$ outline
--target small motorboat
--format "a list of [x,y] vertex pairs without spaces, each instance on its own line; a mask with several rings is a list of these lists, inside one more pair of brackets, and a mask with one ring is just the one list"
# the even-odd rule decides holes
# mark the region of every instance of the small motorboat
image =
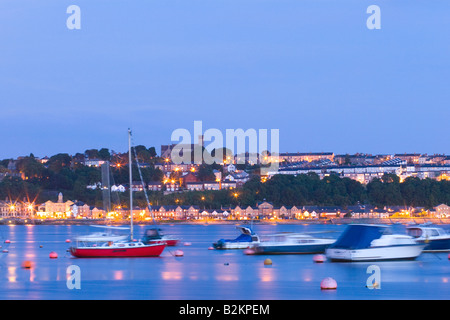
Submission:
[[368,261],[391,260],[405,260],[409,259],[413,260],[419,256],[424,248],[426,244],[419,243],[411,236],[399,234],[392,234],[389,227],[381,225],[373,225],[356,224],[347,226],[346,230],[341,235],[330,247],[326,249],[326,256],[332,261]]
[[245,249],[251,247],[256,244],[260,242],[259,236],[253,232],[250,228],[246,227],[237,226],[236,228],[240,230],[241,234],[235,239],[221,239],[212,244],[215,249]]
[[165,242],[167,246],[176,246],[179,240],[178,238],[168,235],[164,235],[161,230],[161,229],[155,227],[153,228],[149,228],[145,230],[144,236],[142,240],[142,242],[146,244],[155,243],[160,243],[161,241]]
[[429,226],[419,225],[417,226],[412,226],[407,228],[407,234],[413,238],[420,243],[425,244],[424,252],[450,251],[450,234],[446,232],[443,228]]
[[324,253],[327,248],[336,241],[335,239],[319,238],[312,237],[311,235],[306,234],[285,232],[287,233],[280,233],[270,236],[269,241],[262,241],[259,243],[254,245],[253,249],[256,254],[301,254]]

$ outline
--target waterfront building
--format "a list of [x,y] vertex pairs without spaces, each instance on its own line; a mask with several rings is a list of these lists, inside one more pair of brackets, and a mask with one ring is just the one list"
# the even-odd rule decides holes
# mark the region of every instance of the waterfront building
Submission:
[[443,218],[445,218],[450,217],[450,206],[449,206],[445,204],[441,204],[441,205],[434,207],[435,211],[436,217]]
[[43,204],[38,207],[38,212],[36,212],[37,216],[41,218],[69,218],[72,216],[72,212],[71,207],[75,203],[69,200],[63,202],[63,194],[60,192],[58,195],[58,199],[56,203],[50,200],[47,201]]
[[4,199],[6,200],[0,200],[0,218],[26,217],[32,217],[34,206],[30,204],[23,202],[17,201],[13,201],[9,199]]
[[71,212],[73,217],[78,218],[90,218],[91,216],[91,211],[90,206],[81,201],[75,201],[75,202],[71,207]]

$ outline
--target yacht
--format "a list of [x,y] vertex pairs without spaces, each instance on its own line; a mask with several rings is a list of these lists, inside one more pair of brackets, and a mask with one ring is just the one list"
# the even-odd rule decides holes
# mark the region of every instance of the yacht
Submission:
[[[159,257],[162,253],[167,244],[164,240],[159,240],[147,243],[133,239],[133,193],[130,187],[130,233],[128,239],[107,237],[103,236],[94,235],[83,238],[78,238],[75,245],[70,248],[70,252],[74,257],[81,258],[119,257]],[[130,186],[132,185],[132,165],[131,142],[131,130],[128,130],[129,152],[129,172]]]
[[396,260],[415,259],[420,255],[426,244],[419,243],[411,236],[399,234],[393,234],[388,226],[380,225],[360,224],[348,225],[346,229],[341,235],[326,251],[326,256],[332,261],[368,261],[391,260]]

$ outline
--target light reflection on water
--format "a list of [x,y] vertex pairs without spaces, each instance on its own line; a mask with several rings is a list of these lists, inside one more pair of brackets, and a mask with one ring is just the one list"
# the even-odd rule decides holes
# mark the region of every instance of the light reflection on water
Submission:
[[[266,256],[247,256],[240,250],[217,251],[207,249],[220,238],[236,238],[237,232],[233,225],[162,225],[164,232],[183,238],[178,248],[168,247],[159,258],[123,258],[79,259],[71,257],[67,250],[70,245],[64,241],[74,236],[92,231],[88,226],[0,226],[0,239],[11,239],[11,244],[1,244],[10,251],[0,255],[0,299],[192,299],[248,300],[335,299],[450,299],[450,262],[446,253],[424,253],[416,261],[357,263],[332,263],[314,264],[311,255],[285,255],[269,256],[273,263],[270,267],[262,264]],[[309,232],[324,231],[337,231],[323,236],[336,237],[346,226],[306,225],[258,225],[253,228],[262,236],[281,231]],[[366,289],[367,267],[372,264],[379,265],[381,272],[381,290]],[[81,271],[81,289],[68,289],[66,283],[68,277],[66,270],[69,265],[78,265]],[[338,289],[331,292],[320,291],[320,281],[326,277],[333,277],[338,283]],[[34,265],[32,269],[25,269],[21,267],[24,260],[31,260]],[[176,257],[172,254],[177,248],[184,251],[184,257]],[[136,235],[144,233],[145,226],[136,226]],[[58,253],[58,259],[50,259],[49,254],[52,250]],[[184,241],[191,242],[192,246],[183,246]]]

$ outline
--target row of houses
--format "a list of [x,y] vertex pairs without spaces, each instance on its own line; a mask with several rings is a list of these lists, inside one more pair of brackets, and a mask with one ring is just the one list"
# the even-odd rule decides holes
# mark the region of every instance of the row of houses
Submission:
[[[271,202],[263,201],[253,206],[222,207],[219,209],[210,209],[202,208],[197,205],[173,205],[151,206],[151,213],[148,208],[142,209],[136,208],[135,214],[142,219],[148,219],[153,218],[161,220],[173,219],[178,220],[203,219],[233,219],[238,220],[242,219],[246,220],[253,219],[295,219],[299,220],[308,219],[320,219],[349,217],[356,218],[372,218],[409,217],[420,216],[424,212],[422,208],[402,207],[397,206],[378,208],[373,206],[363,205],[349,206],[345,209],[338,206],[274,206]],[[427,216],[437,218],[446,218],[450,217],[450,206],[442,204],[430,211],[426,212]]]
[[336,166],[314,167],[288,166],[280,167],[280,170],[269,172],[268,177],[272,177],[273,175],[282,174],[294,175],[305,174],[312,172],[318,174],[320,178],[322,178],[331,174],[337,174],[341,177],[351,178],[365,184],[376,178],[381,178],[385,173],[392,174],[396,174],[400,179],[402,181],[409,177],[417,177],[421,179],[428,178],[439,180],[450,180],[450,165],[407,165],[402,162],[394,162],[390,161],[380,165],[352,166]]
[[[373,218],[410,217],[419,216],[424,213],[422,208],[403,207],[395,206],[379,208],[373,206],[361,205],[349,206],[345,209],[338,206],[274,206],[271,202],[263,201],[253,206],[222,207],[219,209],[211,209],[201,208],[196,205],[184,205],[152,206],[150,212],[147,207],[145,210],[138,210],[139,214],[143,219],[152,217],[156,219],[173,219],[178,220],[201,219],[256,219],[320,219],[349,217],[358,218]],[[425,213],[430,217],[439,218],[446,218],[450,217],[450,206],[442,204]]]
[[[430,217],[441,218],[450,218],[450,206],[442,204],[431,210],[426,211],[422,208],[404,207],[395,206],[379,208],[367,205],[357,205],[344,208],[337,206],[275,206],[272,202],[262,201],[253,206],[222,207],[218,209],[209,209],[195,205],[170,205],[152,206],[144,209],[135,207],[134,212],[135,217],[143,220],[152,218],[161,219],[174,219],[178,220],[211,218],[220,219],[311,219],[353,217],[358,218],[388,218],[394,215],[401,217],[411,217],[425,214]],[[30,204],[25,201],[19,202],[12,202],[7,199],[0,201],[0,218],[16,217],[25,218],[58,219],[73,218],[96,219],[100,218],[123,219],[129,217],[129,209],[116,208],[114,212],[107,212],[102,208],[90,206],[80,201],[64,201],[62,193],[59,193],[57,202],[49,201],[37,206]]]

